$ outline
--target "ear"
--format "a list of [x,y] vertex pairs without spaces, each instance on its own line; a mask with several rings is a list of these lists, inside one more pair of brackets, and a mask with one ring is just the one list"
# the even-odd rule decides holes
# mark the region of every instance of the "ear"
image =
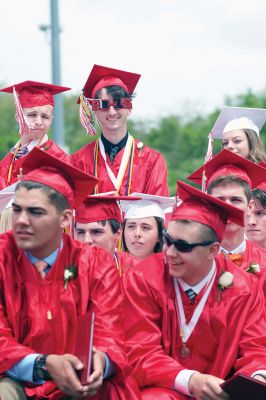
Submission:
[[71,223],[72,217],[72,211],[69,209],[67,209],[62,212],[61,217],[60,227],[63,229],[67,228]]
[[215,242],[211,244],[208,250],[209,250],[208,253],[208,259],[212,259],[215,255],[217,255],[220,249],[221,244],[219,242]]
[[120,227],[117,231],[117,232],[114,233],[114,235],[116,243],[117,244],[121,238],[122,231]]
[[248,205],[248,208],[251,209],[255,204],[255,203],[254,199],[251,199]]

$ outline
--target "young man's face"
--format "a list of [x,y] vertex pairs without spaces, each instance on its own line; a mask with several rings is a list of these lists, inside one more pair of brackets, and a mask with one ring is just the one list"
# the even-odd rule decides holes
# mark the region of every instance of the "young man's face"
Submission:
[[266,208],[263,207],[259,200],[253,201],[250,202],[247,214],[246,233],[248,238],[266,249]]
[[[130,114],[131,110],[129,109],[116,109],[112,106],[106,110],[97,110],[96,115],[100,124],[104,135],[105,132],[110,134],[115,132],[122,131],[127,132],[127,119]],[[101,91],[101,95],[100,100],[107,100],[112,101],[112,97],[108,96],[107,92],[104,87]]]
[[103,248],[112,254],[114,254],[116,248],[120,237],[121,232],[120,228],[116,233],[113,233],[110,225],[107,220],[105,225],[102,225],[100,221],[99,222],[81,223],[77,222],[75,230],[75,238],[81,242],[88,244],[90,246],[97,246]]
[[39,139],[47,134],[51,126],[53,118],[53,107],[48,104],[48,105],[32,107],[30,108],[22,108],[32,128],[29,133],[25,134],[29,140]]
[[130,219],[126,219],[125,224],[124,231],[124,235],[125,243],[129,253],[134,256],[141,260],[145,258],[154,253],[154,248],[156,244],[159,240],[158,228],[157,223],[154,217],[146,217],[148,218]]
[[[165,242],[163,249],[165,256],[166,262],[169,268],[169,274],[173,277],[180,278],[186,282],[187,284],[194,285],[198,283],[208,274],[211,265],[211,261],[220,247],[217,243],[214,251],[214,245],[202,246],[195,246],[192,251],[187,253],[183,252],[177,250],[174,245],[169,246],[169,248]],[[193,243],[198,243],[207,239],[202,236],[199,223],[185,224],[179,221],[170,221],[167,230],[167,234],[174,240],[182,240]]]
[[40,189],[27,190],[22,187],[16,191],[12,208],[13,208],[12,219],[12,227],[17,245],[21,250],[29,251],[35,256],[39,258],[43,258],[49,255],[59,246],[62,235],[63,229],[68,225],[69,221],[64,212],[60,215],[54,205],[50,203],[48,196]]
[[[234,183],[224,183],[226,184],[221,184],[217,186],[212,189],[211,196],[218,198],[221,200],[225,201],[225,202],[243,210],[246,216],[248,205],[248,200],[245,193],[244,188]],[[232,233],[244,228],[240,226],[229,222],[227,223],[225,235],[230,232]]]

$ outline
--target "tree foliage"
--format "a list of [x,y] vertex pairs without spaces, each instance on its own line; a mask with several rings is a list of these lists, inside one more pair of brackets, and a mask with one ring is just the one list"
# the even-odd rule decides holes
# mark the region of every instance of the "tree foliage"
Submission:
[[[196,112],[188,117],[182,113],[159,118],[155,121],[136,120],[132,119],[129,120],[129,130],[132,135],[163,154],[168,165],[169,183],[171,194],[175,194],[176,180],[186,180],[187,175],[203,164],[208,144],[208,135],[220,111],[221,110],[215,109],[210,114],[200,115]],[[79,109],[76,102],[77,96],[74,95],[70,96],[66,96],[64,101],[65,111],[65,126],[66,144],[71,154],[87,143],[95,140],[95,136],[87,136],[79,121]],[[0,152],[0,157],[3,158],[17,140],[18,127],[14,117],[15,111],[12,97],[5,94],[0,94],[0,111],[1,115],[0,124],[1,143]],[[247,92],[231,98],[226,98],[225,104],[231,106],[266,108],[266,95],[264,91],[257,93],[248,90]],[[220,141],[216,140],[214,144],[214,153],[218,152],[221,147]],[[266,143],[265,127],[261,135],[262,140]]]

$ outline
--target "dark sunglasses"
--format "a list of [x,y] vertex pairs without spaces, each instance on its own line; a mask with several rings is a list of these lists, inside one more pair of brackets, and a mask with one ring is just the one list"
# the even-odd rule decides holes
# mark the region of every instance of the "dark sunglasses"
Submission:
[[172,245],[176,246],[175,247],[179,252],[188,253],[192,252],[193,248],[197,246],[207,246],[215,242],[211,241],[205,241],[197,243],[193,243],[182,240],[181,239],[177,240],[173,240],[169,234],[168,235],[165,229],[163,232],[163,236],[164,242],[169,248]]
[[107,100],[95,99],[88,99],[89,104],[90,104],[93,111],[102,110],[109,110],[112,105],[115,109],[132,109],[132,99],[130,98],[122,98],[117,100],[111,101]]

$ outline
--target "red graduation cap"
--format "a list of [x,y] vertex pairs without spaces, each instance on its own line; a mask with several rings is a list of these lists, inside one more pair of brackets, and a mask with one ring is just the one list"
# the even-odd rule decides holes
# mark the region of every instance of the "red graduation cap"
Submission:
[[118,206],[118,201],[122,200],[129,201],[135,200],[139,200],[139,197],[100,195],[92,195],[87,197],[76,211],[76,221],[81,223],[85,223],[96,222],[106,220],[113,219],[121,223],[122,221],[121,213],[121,209],[119,205]]
[[23,176],[22,181],[32,181],[47,185],[63,195],[68,200],[70,208],[77,208],[88,194],[91,193],[98,181],[98,179],[58,159],[44,151],[36,147],[26,156],[23,162],[22,167]]
[[244,214],[243,210],[237,208],[227,203],[183,182],[179,181],[177,183],[177,197],[181,199],[183,202],[175,208],[171,216],[171,220],[192,220],[208,226],[215,231],[220,242],[222,241],[228,219],[232,222],[244,227]]
[[29,108],[37,106],[41,106],[49,104],[54,106],[54,102],[53,95],[69,90],[71,88],[56,85],[38,82],[28,80],[2,89],[0,89],[1,92],[9,93],[13,93],[13,89],[14,87],[19,95],[20,104],[24,108]]
[[83,88],[84,93],[85,97],[90,98],[94,98],[95,93],[102,88],[115,85],[120,86],[126,90],[129,94],[133,94],[133,92],[139,80],[141,75],[136,73],[129,72],[107,67],[94,64],[90,74]]
[[265,179],[265,169],[258,165],[225,149],[224,149],[209,161],[186,178],[200,185],[202,182],[203,174],[205,174],[207,181],[207,187],[216,179],[221,176],[233,175],[245,181],[249,184],[251,188],[255,187]]

